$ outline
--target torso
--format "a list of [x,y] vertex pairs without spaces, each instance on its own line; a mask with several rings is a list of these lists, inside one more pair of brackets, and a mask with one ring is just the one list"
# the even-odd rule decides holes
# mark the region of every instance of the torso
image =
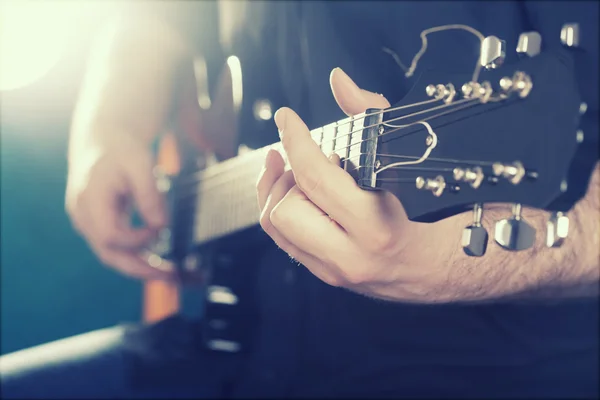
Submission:
[[[553,305],[529,304],[445,305],[435,306],[383,303],[324,284],[300,266],[291,264],[281,251],[272,248],[261,267],[263,326],[262,345],[271,347],[256,355],[246,379],[262,379],[277,395],[314,396],[466,396],[549,396],[598,395],[598,299],[565,302]],[[362,87],[386,95],[392,104],[403,96],[413,83],[389,55],[381,50],[384,45],[396,53],[407,67],[421,45],[419,34],[423,29],[451,23],[467,24],[487,35],[494,34],[507,41],[508,63],[521,31],[539,29],[546,41],[558,41],[561,24],[580,17],[584,29],[592,24],[592,19],[573,9],[545,23],[524,13],[526,7],[543,9],[544,5],[524,6],[520,3],[392,2],[304,2],[301,8],[300,26],[310,44],[303,51],[304,65],[283,64],[282,69],[305,75],[305,99],[299,102],[297,92],[289,103],[297,106],[311,128],[342,118],[329,89],[328,79],[331,69],[340,66]],[[442,67],[456,71],[471,71],[478,53],[478,40],[464,31],[438,33],[431,36],[427,52],[420,62],[420,68]],[[586,89],[590,104],[597,104],[597,95]],[[588,65],[587,72],[597,78]]]

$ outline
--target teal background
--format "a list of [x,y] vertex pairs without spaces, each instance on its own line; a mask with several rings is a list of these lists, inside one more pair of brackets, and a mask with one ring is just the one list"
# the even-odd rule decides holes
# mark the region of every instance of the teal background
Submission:
[[124,322],[140,321],[142,309],[142,284],[100,265],[84,241],[74,232],[64,209],[64,197],[67,167],[67,140],[71,115],[84,68],[91,37],[103,19],[94,14],[94,19],[76,25],[78,30],[71,37],[71,42],[59,62],[41,79],[26,87],[7,92],[0,92],[0,130],[1,136],[0,155],[1,179],[0,205],[1,209],[0,320],[0,350],[2,354],[49,341]]
[[1,227],[0,338],[2,354],[41,343],[112,325],[124,321],[140,320],[142,295],[141,284],[100,265],[85,243],[73,230],[64,210],[64,194],[66,179],[66,126],[50,128],[41,132],[38,128],[28,130],[26,125],[7,127],[2,124],[1,165]]

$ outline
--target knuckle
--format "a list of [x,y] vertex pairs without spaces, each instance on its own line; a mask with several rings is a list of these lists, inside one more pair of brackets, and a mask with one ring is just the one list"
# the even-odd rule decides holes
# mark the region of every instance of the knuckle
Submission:
[[296,176],[296,181],[297,185],[304,193],[308,194],[315,193],[321,187],[322,183],[322,178],[321,174],[315,173],[307,168],[299,171]]
[[282,201],[274,207],[269,214],[269,219],[272,225],[276,227],[281,227],[289,224],[292,215],[289,211],[288,202]]
[[384,226],[380,226],[369,235],[367,236],[368,238],[366,242],[368,249],[374,252],[385,252],[389,250],[395,246],[396,242],[394,231],[390,227]]
[[337,276],[332,274],[328,274],[321,279],[327,284],[334,287],[339,287],[343,286],[342,279],[341,279]]
[[356,286],[364,284],[370,281],[370,274],[366,268],[362,268],[360,269],[355,269],[343,271],[343,279],[346,284],[352,286]]
[[270,220],[270,213],[264,212],[261,216],[259,222],[261,227],[267,234],[271,234],[273,231],[273,226]]

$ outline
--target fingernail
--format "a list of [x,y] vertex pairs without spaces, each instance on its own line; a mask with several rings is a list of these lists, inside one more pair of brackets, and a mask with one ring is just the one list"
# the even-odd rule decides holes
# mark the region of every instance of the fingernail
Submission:
[[286,119],[285,110],[284,110],[280,108],[275,114],[274,118],[276,125],[278,128],[280,134],[285,129],[285,125]]

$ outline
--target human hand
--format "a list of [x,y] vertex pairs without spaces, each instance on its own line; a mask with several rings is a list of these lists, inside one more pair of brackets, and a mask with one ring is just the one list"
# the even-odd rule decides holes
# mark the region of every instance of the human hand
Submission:
[[[292,110],[284,108],[278,111],[275,118],[291,169],[284,172],[284,160],[278,152],[272,151],[268,154],[263,172],[257,184],[258,201],[261,212],[261,226],[277,245],[310,270],[313,274],[330,285],[347,287],[353,290],[382,298],[398,298],[403,296],[396,286],[391,296],[387,290],[391,283],[402,281],[406,299],[415,297],[414,292],[426,290],[436,284],[431,279],[440,276],[418,266],[425,264],[435,265],[437,256],[425,244],[443,234],[443,227],[437,226],[441,231],[434,232],[430,225],[409,221],[401,204],[395,196],[385,192],[373,192],[360,189],[352,177],[335,162],[336,158],[327,158],[312,139],[306,126]],[[390,104],[383,96],[360,89],[342,70],[336,69],[331,74],[331,88],[340,108],[348,115],[356,115],[370,108],[387,108]]]

